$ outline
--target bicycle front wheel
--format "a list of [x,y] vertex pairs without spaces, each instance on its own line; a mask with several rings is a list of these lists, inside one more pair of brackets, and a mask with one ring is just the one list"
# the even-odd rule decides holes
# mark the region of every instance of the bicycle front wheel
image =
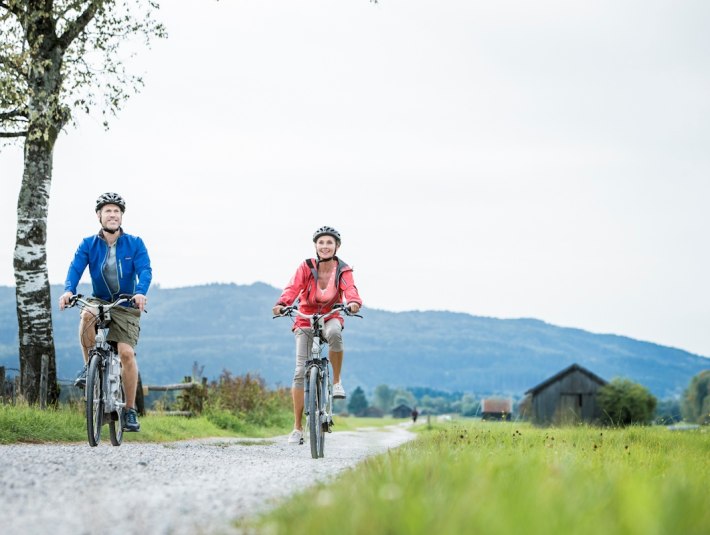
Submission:
[[123,432],[123,422],[125,407],[125,393],[121,379],[115,401],[117,405],[118,405],[116,411],[111,414],[111,418],[109,421],[109,427],[110,439],[113,446],[120,446],[122,442]]
[[323,456],[323,444],[324,437],[321,420],[321,405],[322,391],[319,370],[315,365],[310,369],[309,380],[309,391],[308,404],[310,445],[312,458],[316,459]]
[[88,441],[91,447],[97,446],[100,440],[103,417],[102,382],[103,373],[101,356],[94,352],[90,357],[89,369],[87,374],[86,387],[86,412]]

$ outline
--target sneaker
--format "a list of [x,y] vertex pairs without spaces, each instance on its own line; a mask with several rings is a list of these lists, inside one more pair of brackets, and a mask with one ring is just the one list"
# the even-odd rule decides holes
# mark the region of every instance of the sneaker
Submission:
[[291,433],[288,438],[288,444],[293,444],[302,445],[304,442],[303,438],[303,434],[302,430],[294,429]]
[[333,386],[333,398],[338,399],[344,399],[346,398],[346,394],[344,389],[341,383],[335,383]]
[[79,373],[76,378],[74,384],[75,387],[81,388],[85,388],[88,370],[88,364],[85,364],[83,368]]
[[124,417],[123,430],[130,432],[138,432],[140,429],[140,425],[137,418],[137,411],[133,408],[125,410]]

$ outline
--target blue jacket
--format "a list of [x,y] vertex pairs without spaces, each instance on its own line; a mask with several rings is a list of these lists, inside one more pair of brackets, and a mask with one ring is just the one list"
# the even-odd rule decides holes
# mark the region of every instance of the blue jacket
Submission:
[[[124,233],[121,228],[121,233],[116,242],[116,261],[119,279],[119,294],[141,294],[146,295],[152,279],[152,272],[149,255],[141,238]],[[109,251],[108,245],[101,233],[84,239],[79,246],[69,268],[65,285],[65,291],[76,293],[77,286],[88,264],[92,281],[94,296],[109,301],[117,300],[118,294],[111,294],[108,285],[104,279],[102,270]]]

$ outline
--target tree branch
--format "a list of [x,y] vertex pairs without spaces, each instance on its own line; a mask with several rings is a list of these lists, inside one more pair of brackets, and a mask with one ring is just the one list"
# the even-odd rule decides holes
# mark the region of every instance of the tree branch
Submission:
[[7,120],[28,119],[26,111],[20,108],[11,111],[5,112],[0,112],[0,120]]
[[11,132],[4,132],[0,131],[0,138],[5,138],[22,137],[27,136],[28,132],[26,129],[25,131]]
[[0,65],[3,65],[15,72],[19,76],[26,79],[27,73],[14,61],[12,61],[7,57],[0,54]]
[[59,42],[66,50],[72,42],[84,29],[94,17],[104,2],[104,0],[92,0],[90,4],[83,13],[76,18],[73,22],[69,23],[64,33],[59,38]]
[[23,14],[21,8],[19,8],[17,3],[13,2],[8,2],[4,0],[0,0],[0,8],[3,8],[14,15],[19,19],[21,19]]

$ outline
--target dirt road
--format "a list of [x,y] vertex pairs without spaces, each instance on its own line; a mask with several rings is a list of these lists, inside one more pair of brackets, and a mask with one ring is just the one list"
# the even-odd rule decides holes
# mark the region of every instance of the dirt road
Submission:
[[265,440],[217,439],[161,444],[125,443],[118,449],[105,442],[92,449],[86,444],[60,445],[22,445],[0,446],[0,524],[4,535],[27,534],[162,534],[231,533],[230,520],[265,510],[316,481],[326,481],[370,456],[398,446],[415,436],[400,425],[386,428],[334,433],[326,437],[326,458],[311,460],[309,446],[288,446],[285,436]]

